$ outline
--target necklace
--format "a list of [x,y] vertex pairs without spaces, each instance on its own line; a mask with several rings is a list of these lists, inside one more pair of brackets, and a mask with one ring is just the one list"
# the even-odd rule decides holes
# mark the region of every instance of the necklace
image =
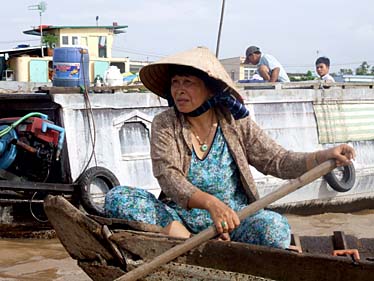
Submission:
[[203,152],[206,152],[208,150],[208,146],[207,141],[212,131],[213,126],[212,125],[207,136],[205,140],[203,142],[200,138],[192,129],[192,131],[200,146],[200,150]]
[[213,119],[213,114],[212,116],[212,120],[211,124],[212,124],[206,137],[204,141],[203,142],[200,138],[191,127],[191,130],[194,135],[200,146],[200,151],[205,152],[208,150],[208,146],[207,141],[212,132],[213,126],[214,128]]

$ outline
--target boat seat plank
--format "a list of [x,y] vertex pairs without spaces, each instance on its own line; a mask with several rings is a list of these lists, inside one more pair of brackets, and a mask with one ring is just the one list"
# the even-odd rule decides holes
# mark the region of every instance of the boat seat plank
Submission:
[[117,228],[127,230],[136,230],[150,232],[157,232],[157,233],[161,232],[163,228],[161,226],[138,222],[115,218],[108,218],[100,216],[92,215],[86,215],[101,224],[106,224],[109,228],[113,229]]
[[168,236],[162,234],[152,233],[144,233],[133,231],[123,231],[112,234],[111,239],[122,249],[126,250],[132,254],[140,257],[145,260],[154,258],[166,251],[172,247],[186,240],[184,239],[176,238],[172,238]]

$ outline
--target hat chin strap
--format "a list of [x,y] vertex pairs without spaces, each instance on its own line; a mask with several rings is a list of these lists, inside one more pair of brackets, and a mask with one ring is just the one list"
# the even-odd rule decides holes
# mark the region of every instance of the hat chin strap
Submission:
[[191,112],[185,114],[191,117],[195,117],[199,116],[207,111],[211,108],[218,104],[226,106],[232,114],[235,120],[237,120],[248,116],[249,112],[247,108],[239,101],[235,97],[230,94],[230,88],[226,87],[222,92],[213,96],[213,97],[206,101],[199,107]]

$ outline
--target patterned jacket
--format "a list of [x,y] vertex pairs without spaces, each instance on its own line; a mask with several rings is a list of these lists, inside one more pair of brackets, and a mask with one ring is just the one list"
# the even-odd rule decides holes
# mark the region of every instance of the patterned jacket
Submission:
[[[230,112],[223,108],[216,108],[216,115],[231,154],[239,169],[241,182],[250,202],[257,200],[259,196],[249,165],[251,165],[264,174],[268,174],[285,179],[296,178],[307,171],[307,157],[312,153],[303,153],[286,150],[269,137],[249,116],[235,121]],[[190,126],[183,114],[177,113],[171,108],[155,116],[152,123],[151,146],[151,155],[154,175],[157,179],[164,194],[178,204],[187,209],[189,198],[198,189],[186,179],[189,170],[193,148],[192,143]]]

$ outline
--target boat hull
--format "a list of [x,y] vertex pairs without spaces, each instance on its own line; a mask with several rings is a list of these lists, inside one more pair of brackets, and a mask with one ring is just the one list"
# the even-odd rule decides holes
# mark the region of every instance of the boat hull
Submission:
[[[229,242],[214,240],[205,243],[174,260],[175,263],[197,266],[194,270],[199,272],[205,268],[215,270],[279,280],[303,280],[308,281],[323,280],[371,280],[374,273],[374,265],[372,257],[374,256],[374,239],[360,239],[350,236],[346,236],[346,246],[350,248],[357,248],[361,253],[361,260],[357,262],[348,257],[335,257],[331,255],[334,245],[331,235],[326,237],[300,237],[303,253],[235,242]],[[181,239],[174,239],[159,233],[134,230],[132,226],[120,220],[113,220],[88,216],[77,209],[61,196],[49,196],[45,202],[45,211],[61,242],[72,257],[77,260],[82,269],[94,280],[101,280],[111,272],[109,276],[116,278],[142,263],[150,260],[176,245],[185,241]],[[159,270],[169,272],[174,265],[168,267]],[[143,230],[148,228],[153,226],[143,225]]]

